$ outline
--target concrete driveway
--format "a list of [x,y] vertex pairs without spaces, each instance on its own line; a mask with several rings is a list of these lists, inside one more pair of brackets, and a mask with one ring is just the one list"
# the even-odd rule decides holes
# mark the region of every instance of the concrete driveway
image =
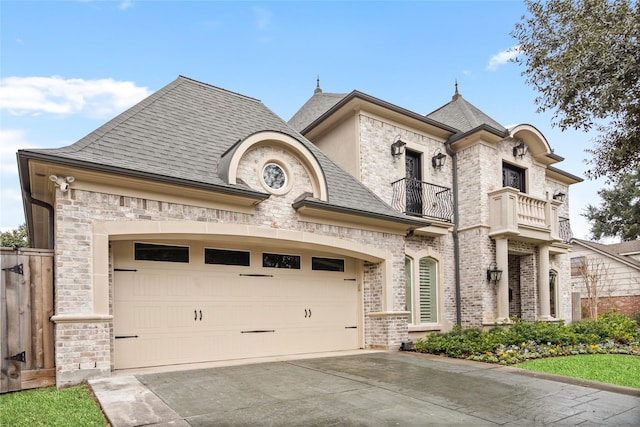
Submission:
[[541,378],[518,369],[412,353],[384,352],[364,352],[355,355],[306,359],[129,376],[118,376],[89,382],[113,427],[142,425],[205,426],[244,425],[303,426],[352,425],[374,426],[463,425],[605,425],[620,426],[640,424],[640,390],[620,388],[582,381]]

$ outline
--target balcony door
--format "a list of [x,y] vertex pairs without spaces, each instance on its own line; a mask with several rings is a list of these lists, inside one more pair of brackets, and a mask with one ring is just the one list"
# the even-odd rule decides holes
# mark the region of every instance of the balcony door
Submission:
[[422,187],[421,183],[422,179],[421,173],[422,169],[421,160],[421,154],[410,150],[406,150],[405,155],[406,177],[406,213],[410,215],[422,215]]
[[503,187],[512,187],[518,189],[522,193],[526,193],[525,178],[525,170],[516,166],[507,163],[503,163],[502,173],[503,181]]

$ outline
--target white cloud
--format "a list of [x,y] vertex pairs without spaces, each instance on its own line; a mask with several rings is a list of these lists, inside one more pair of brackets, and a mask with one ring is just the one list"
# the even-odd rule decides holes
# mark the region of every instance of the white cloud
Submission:
[[507,63],[518,56],[521,53],[519,45],[517,45],[506,50],[493,55],[490,59],[486,69],[490,71],[495,71],[499,66]]
[[119,6],[118,6],[120,10],[126,10],[133,6],[133,1],[131,0],[124,0],[120,2]]
[[0,129],[0,171],[3,177],[10,175],[17,176],[17,166],[16,153],[18,149],[35,148],[37,147],[27,141],[25,131],[17,129]]
[[132,82],[103,79],[86,80],[82,79],[67,79],[57,76],[50,77],[9,77],[0,79],[0,109],[6,110],[14,115],[38,115],[43,113],[56,114],[82,114],[92,117],[106,117],[116,114],[138,102],[149,95],[150,91],[145,87],[138,87]]

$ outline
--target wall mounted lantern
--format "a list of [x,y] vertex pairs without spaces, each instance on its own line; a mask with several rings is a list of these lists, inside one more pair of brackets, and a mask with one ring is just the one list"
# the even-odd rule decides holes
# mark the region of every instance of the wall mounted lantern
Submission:
[[491,283],[495,284],[499,281],[500,281],[502,274],[502,270],[498,270],[496,263],[492,263],[491,262],[490,267],[487,271],[487,280]]
[[69,188],[69,184],[73,183],[76,179],[72,176],[69,176],[65,178],[56,176],[57,175],[51,175],[50,174],[49,179],[53,182],[60,188],[62,192],[66,192]]
[[515,157],[519,157],[522,159],[527,152],[528,151],[528,147],[521,139],[519,144],[513,147],[513,156]]
[[566,200],[566,195],[565,193],[558,190],[558,191],[555,192],[553,196],[553,199],[558,201],[562,203],[563,202]]
[[396,136],[395,140],[391,145],[391,153],[394,158],[400,156],[404,153],[406,144],[405,142],[401,141],[399,134],[398,136]]
[[442,153],[440,149],[438,149],[434,152],[434,156],[432,158],[432,165],[435,169],[440,170],[444,166],[446,159],[446,155]]

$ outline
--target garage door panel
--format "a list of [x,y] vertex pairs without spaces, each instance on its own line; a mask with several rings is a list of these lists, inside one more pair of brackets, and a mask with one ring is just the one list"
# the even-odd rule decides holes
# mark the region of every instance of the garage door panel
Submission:
[[134,262],[136,271],[115,274],[114,305],[114,331],[116,336],[137,335],[137,339],[116,339],[115,344],[115,365],[117,369],[230,359],[352,349],[358,348],[359,336],[358,325],[358,299],[357,282],[344,279],[344,274],[331,275],[324,272],[315,277],[310,273],[274,270],[268,272],[272,277],[251,276],[229,267],[201,266],[178,266],[179,272],[162,263],[161,269],[152,268],[158,263]]

